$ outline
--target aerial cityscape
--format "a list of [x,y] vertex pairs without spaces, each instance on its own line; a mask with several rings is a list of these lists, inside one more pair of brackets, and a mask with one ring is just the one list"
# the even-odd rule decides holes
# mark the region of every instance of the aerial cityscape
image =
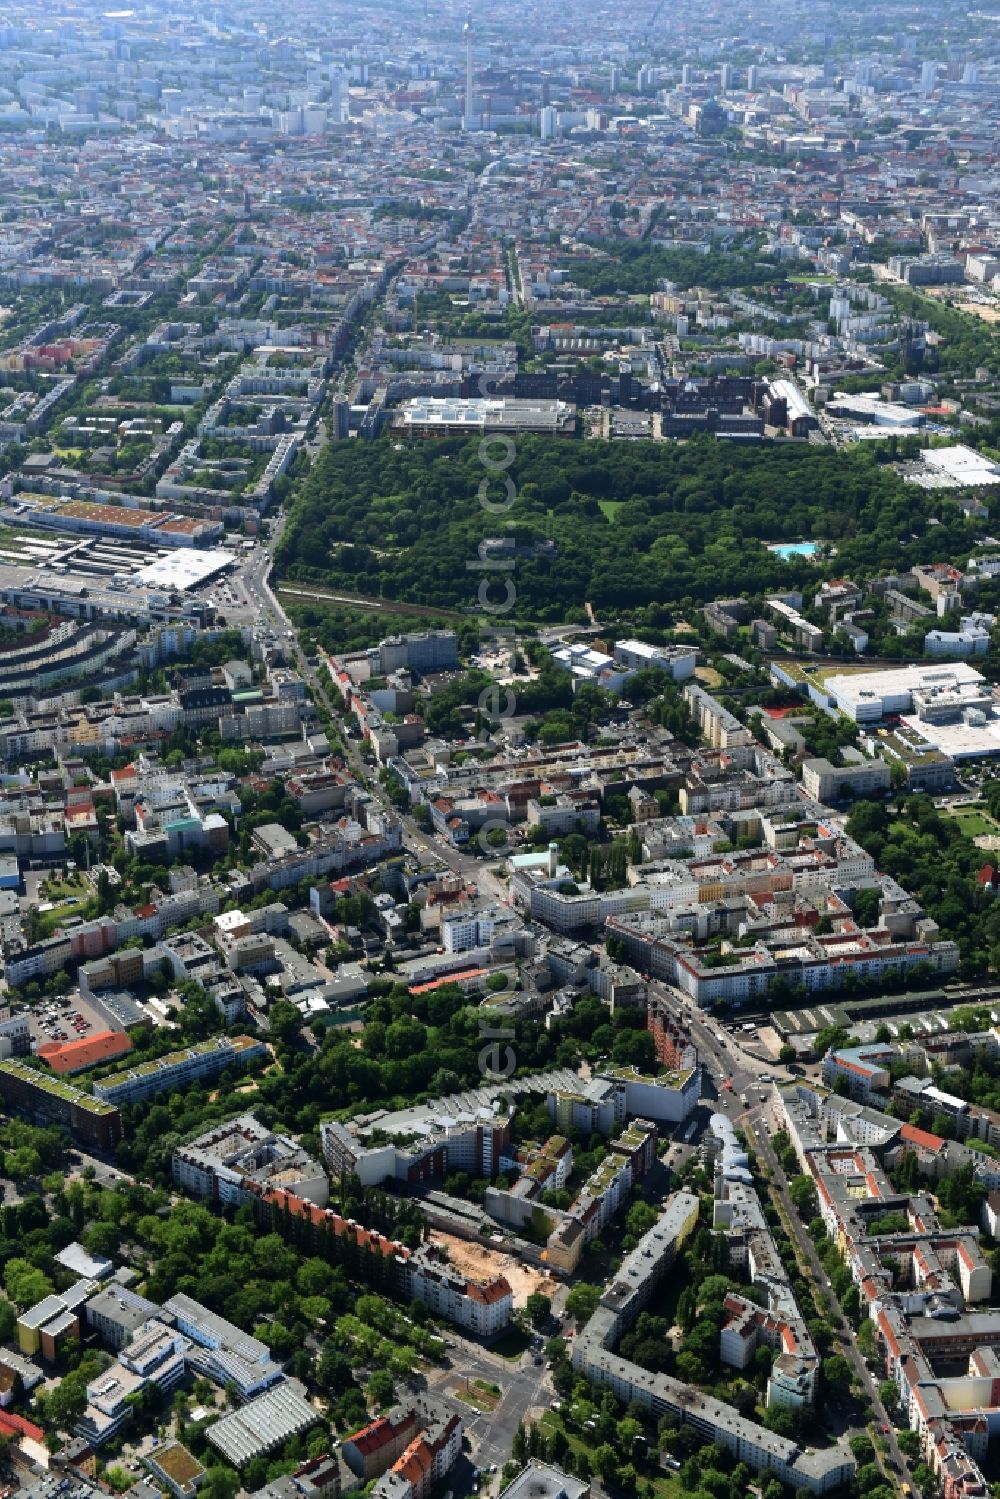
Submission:
[[12,0],[0,17],[0,1499],[810,1499],[996,1499],[1000,1494],[1000,12],[921,2],[530,6],[525,0],[261,5]]

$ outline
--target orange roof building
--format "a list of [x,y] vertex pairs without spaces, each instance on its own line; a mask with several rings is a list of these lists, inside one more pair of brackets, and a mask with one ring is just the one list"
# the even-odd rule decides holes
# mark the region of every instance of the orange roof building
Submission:
[[39,1444],[44,1443],[45,1437],[44,1431],[35,1424],[13,1412],[3,1411],[0,1415],[0,1438],[10,1438],[25,1437]]
[[65,1076],[71,1075],[102,1063],[118,1059],[131,1051],[132,1045],[127,1033],[105,1030],[88,1037],[63,1043],[47,1042],[38,1048],[37,1055],[45,1061],[54,1073]]
[[341,1450],[345,1463],[360,1478],[366,1482],[385,1473],[412,1443],[419,1429],[416,1409],[400,1408],[387,1415],[379,1417],[344,1439]]

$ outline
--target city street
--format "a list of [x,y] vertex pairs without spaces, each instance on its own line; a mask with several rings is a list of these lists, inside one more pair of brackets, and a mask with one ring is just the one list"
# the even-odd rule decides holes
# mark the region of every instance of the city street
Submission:
[[[799,1260],[806,1268],[821,1301],[829,1301],[836,1311],[832,1319],[835,1327],[845,1319],[838,1300],[820,1260],[814,1244],[791,1201],[787,1178],[771,1142],[771,1122],[756,1109],[749,1118],[749,1130],[755,1150],[769,1171],[782,1211],[783,1219],[795,1242]],[[905,1460],[897,1442],[895,1430],[879,1396],[877,1382],[857,1348],[854,1333],[853,1329],[837,1336],[839,1350],[849,1362],[857,1380],[871,1404],[875,1419],[897,1473],[906,1472]],[[886,1478],[895,1487],[891,1471]]]
[[[792,1075],[780,1063],[763,1060],[727,1031],[720,1020],[708,1016],[677,990],[657,980],[650,980],[647,985],[650,995],[665,1002],[690,1031],[706,1074],[712,1079],[721,1106],[728,1108],[731,1100],[738,1104],[741,1093],[759,1089],[764,1079],[784,1083],[792,1080]],[[732,1092],[721,1087],[727,1078],[731,1079]]]
[[[539,1411],[547,1407],[553,1396],[545,1364],[535,1365],[532,1354],[526,1354],[517,1362],[509,1361],[466,1339],[455,1337],[454,1330],[449,1330],[449,1338],[454,1344],[453,1368],[428,1373],[428,1385],[462,1417],[470,1441],[472,1461],[484,1471],[483,1490],[489,1485],[484,1470],[493,1462],[500,1468],[509,1458],[514,1433],[529,1411]],[[455,1392],[466,1389],[477,1380],[499,1385],[503,1393],[499,1405],[491,1413],[479,1413]]]
[[[247,592],[253,602],[255,617],[270,624],[315,697],[336,721],[341,719],[325,688],[321,673],[310,662],[303,651],[293,626],[270,585],[269,577],[275,550],[278,546],[285,523],[285,515],[278,515],[272,523],[271,537],[248,555],[241,568],[241,576]],[[402,822],[404,846],[421,858],[429,854],[454,873],[465,879],[476,882],[493,900],[506,900],[505,885],[489,872],[487,860],[462,851],[424,832],[412,817],[398,813]],[[344,736],[345,752],[352,770],[362,778],[373,796],[386,805],[390,804],[356,742]]]

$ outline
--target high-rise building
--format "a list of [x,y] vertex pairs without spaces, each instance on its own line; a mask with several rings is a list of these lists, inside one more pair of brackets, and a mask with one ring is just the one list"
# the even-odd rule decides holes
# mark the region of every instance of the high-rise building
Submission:
[[556,113],[554,108],[550,105],[541,109],[539,118],[540,124],[540,134],[542,140],[549,140],[554,137],[556,128]]
[[922,93],[931,93],[936,86],[937,78],[937,63],[933,61],[926,61],[921,65],[920,86]]
[[978,68],[976,64],[971,62],[965,64],[961,80],[963,85],[975,85],[979,82]]
[[731,90],[733,86],[734,70],[732,63],[723,63],[720,70],[720,86],[722,92],[727,92]]
[[472,19],[470,10],[463,30],[466,52],[466,73],[464,119],[464,129],[468,131],[474,129],[473,118],[473,75],[472,52]]
[[329,109],[330,119],[333,124],[341,124],[346,116],[347,92],[345,80],[339,69],[331,68],[330,77],[330,104]]
[[691,85],[693,81],[693,67],[689,64],[682,65],[681,80],[681,86],[686,87]]
[[747,90],[751,92],[756,91],[759,85],[758,69],[756,65],[749,65],[747,72]]

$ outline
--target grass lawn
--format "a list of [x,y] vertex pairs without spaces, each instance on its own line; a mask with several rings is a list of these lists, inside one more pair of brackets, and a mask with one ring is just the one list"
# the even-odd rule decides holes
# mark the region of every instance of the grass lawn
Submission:
[[66,544],[72,541],[79,542],[79,536],[73,536],[69,533],[27,526],[16,530],[0,525],[0,547],[7,551],[17,551],[24,550],[23,544],[27,541],[44,541],[54,549],[57,544]]
[[72,898],[79,900],[88,897],[92,892],[92,887],[83,877],[72,879],[49,879],[45,885],[44,898],[56,903],[66,901]]
[[607,520],[611,523],[615,521],[617,514],[624,504],[622,501],[598,500],[599,507]]
[[481,1413],[491,1414],[498,1406],[502,1397],[496,1388],[491,1388],[484,1380],[473,1380],[467,1384],[461,1383],[453,1387],[453,1396]]
[[1000,828],[987,813],[983,804],[958,808],[951,813],[963,835],[971,839],[981,836],[990,836],[1000,833]]
[[52,909],[41,913],[39,920],[40,929],[47,935],[65,918],[75,914],[87,920],[96,908],[94,890],[83,877],[73,880],[49,880],[44,891],[39,892],[43,903],[52,905]]
[[[656,1499],[681,1499],[685,1492],[683,1484],[678,1477],[662,1474],[650,1479],[654,1494]],[[644,1474],[643,1485],[647,1481]]]

